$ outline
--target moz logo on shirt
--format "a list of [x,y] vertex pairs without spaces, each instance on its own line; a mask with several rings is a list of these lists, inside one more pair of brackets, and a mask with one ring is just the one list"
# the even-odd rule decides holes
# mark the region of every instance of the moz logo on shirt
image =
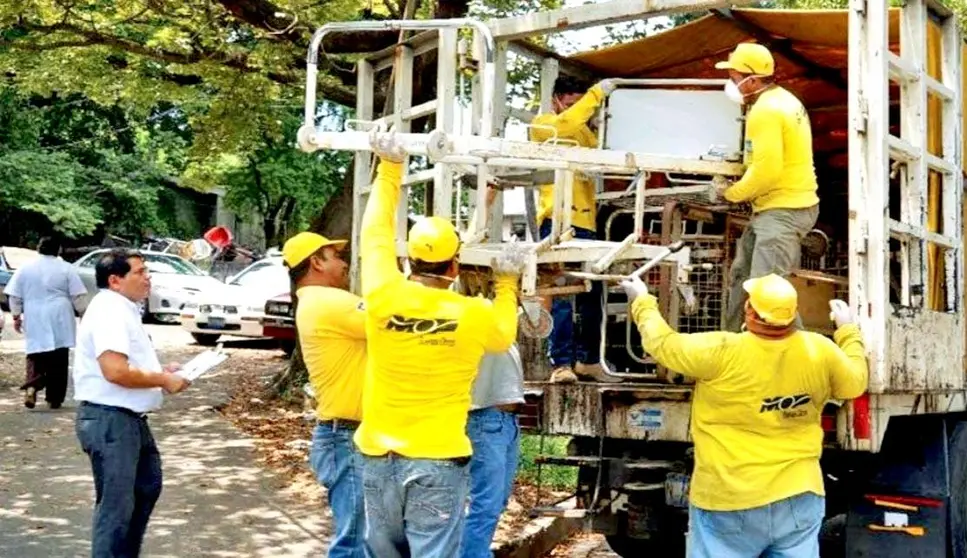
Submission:
[[393,315],[386,324],[386,330],[417,334],[438,334],[442,333],[455,332],[458,324],[458,320],[442,319],[426,319],[410,318],[398,315]]
[[796,395],[772,397],[763,400],[762,405],[760,409],[760,413],[776,411],[788,411],[807,404],[812,400],[809,394],[804,393]]

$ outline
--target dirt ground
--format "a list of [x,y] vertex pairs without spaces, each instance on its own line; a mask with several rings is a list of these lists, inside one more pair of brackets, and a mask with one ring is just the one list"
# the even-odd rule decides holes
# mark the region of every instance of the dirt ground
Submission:
[[[143,555],[155,557],[213,556],[222,557],[296,557],[325,555],[331,519],[323,492],[309,470],[307,459],[312,422],[311,412],[296,404],[285,405],[262,398],[263,383],[286,364],[281,352],[265,342],[231,341],[225,344],[231,359],[180,395],[167,397],[163,408],[148,419],[160,447],[164,465],[165,487],[150,524]],[[27,558],[85,556],[88,551],[93,491],[89,461],[78,446],[73,428],[74,405],[70,391],[64,409],[49,411],[40,396],[37,408],[30,412],[22,406],[22,393],[17,388],[22,380],[24,361],[22,340],[7,329],[0,345],[0,555]],[[163,362],[184,362],[203,350],[178,326],[148,326]],[[497,545],[512,539],[529,519],[526,510],[535,503],[535,487],[519,483],[498,528]],[[598,557],[615,555],[586,553],[580,537],[561,549],[576,548],[573,552],[553,556]],[[561,494],[545,495],[544,502]]]

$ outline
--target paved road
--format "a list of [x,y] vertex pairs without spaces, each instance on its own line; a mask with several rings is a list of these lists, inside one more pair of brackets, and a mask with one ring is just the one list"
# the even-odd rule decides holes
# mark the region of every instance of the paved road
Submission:
[[[211,408],[226,400],[227,379],[232,366],[223,366],[182,394],[168,398],[163,409],[149,418],[164,460],[165,487],[150,524],[143,557],[288,557],[325,556],[330,520],[319,506],[300,502],[297,497],[280,492],[281,482],[253,461],[253,442]],[[78,446],[73,429],[74,403],[58,411],[49,411],[41,402],[33,412],[22,408],[22,394],[14,387],[22,376],[22,342],[6,332],[0,346],[0,480],[0,557],[40,558],[85,556],[88,552],[93,493],[89,462]],[[182,359],[201,351],[179,327],[148,326],[164,361]],[[277,353],[248,349],[232,349],[234,358],[261,358],[269,365]]]

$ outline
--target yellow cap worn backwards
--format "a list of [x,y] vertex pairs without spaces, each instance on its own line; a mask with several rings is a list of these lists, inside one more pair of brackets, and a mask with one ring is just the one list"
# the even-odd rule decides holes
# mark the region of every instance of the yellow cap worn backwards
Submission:
[[343,240],[331,240],[318,234],[310,232],[301,232],[289,239],[284,245],[282,251],[284,263],[290,268],[296,267],[320,249],[327,246],[331,246],[340,248],[346,245],[347,241]]
[[765,76],[773,76],[775,68],[775,63],[772,54],[765,46],[754,43],[740,43],[730,54],[727,61],[718,62],[715,66],[716,69],[734,70],[741,73]]
[[429,263],[439,263],[453,259],[458,253],[460,246],[460,239],[454,225],[448,220],[441,217],[434,216],[421,218],[412,226],[408,234],[407,247],[408,257],[413,260],[417,260]]
[[758,315],[767,323],[772,325],[785,326],[793,322],[796,316],[798,299],[797,292],[794,286],[787,280],[775,274],[771,274],[766,276],[748,280],[743,283],[743,288],[749,295],[749,303]]

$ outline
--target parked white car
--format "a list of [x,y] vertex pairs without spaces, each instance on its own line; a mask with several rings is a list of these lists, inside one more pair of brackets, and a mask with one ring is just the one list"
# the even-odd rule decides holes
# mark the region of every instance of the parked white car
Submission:
[[[184,305],[193,299],[200,292],[211,289],[224,288],[224,284],[187,260],[175,254],[150,251],[139,251],[150,273],[152,285],[147,304],[142,305],[142,314],[145,319],[154,319],[166,323],[178,323],[180,313]],[[95,266],[99,258],[110,249],[93,250],[73,263],[88,291],[81,305],[82,312],[98,290],[96,285]]]
[[200,345],[215,345],[222,335],[228,335],[260,338],[264,336],[262,322],[266,300],[290,290],[288,273],[280,257],[268,257],[253,263],[235,275],[227,279],[225,284],[203,291],[181,311],[181,324]]

